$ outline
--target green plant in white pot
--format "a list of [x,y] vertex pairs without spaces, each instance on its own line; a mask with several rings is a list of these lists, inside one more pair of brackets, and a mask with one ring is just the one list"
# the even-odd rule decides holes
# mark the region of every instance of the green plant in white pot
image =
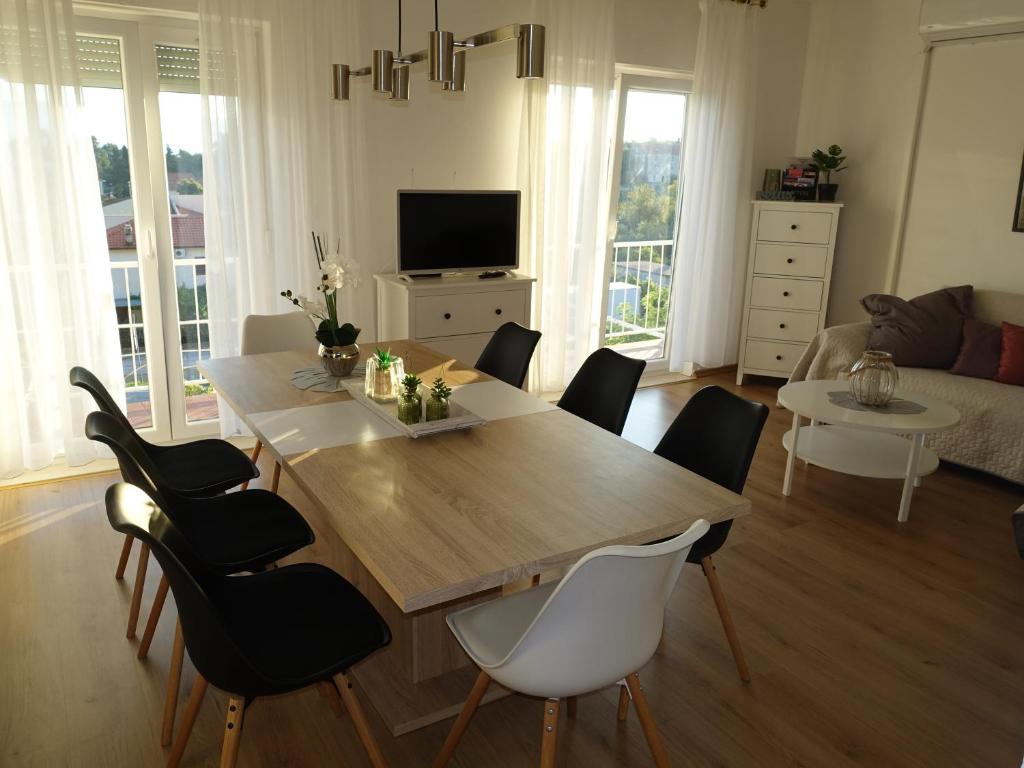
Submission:
[[841,172],[848,167],[845,163],[847,159],[839,145],[832,144],[825,150],[817,149],[812,152],[812,163],[824,180],[818,184],[818,200],[822,202],[835,202],[839,185],[831,183],[831,174]]

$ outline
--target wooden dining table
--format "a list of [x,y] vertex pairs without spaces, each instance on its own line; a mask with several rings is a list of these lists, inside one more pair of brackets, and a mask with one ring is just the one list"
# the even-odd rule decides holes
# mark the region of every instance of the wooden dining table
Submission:
[[[557,577],[589,550],[612,544],[642,544],[680,533],[701,517],[712,523],[735,518],[749,511],[749,501],[601,428],[416,342],[397,340],[378,344],[403,358],[406,372],[415,372],[427,383],[441,374],[450,385],[489,420],[482,426],[413,439],[397,431],[346,391],[322,392],[297,389],[290,381],[295,370],[319,363],[313,354],[296,351],[206,360],[199,368],[224,400],[312,502],[301,506],[318,538],[312,549],[297,554],[300,560],[315,559],[336,569],[368,597],[391,627],[393,643],[352,669],[352,673],[393,734],[400,735],[457,714],[477,672],[446,626],[447,613],[498,596],[512,584],[530,584],[533,576]],[[495,684],[484,701],[509,694]]]

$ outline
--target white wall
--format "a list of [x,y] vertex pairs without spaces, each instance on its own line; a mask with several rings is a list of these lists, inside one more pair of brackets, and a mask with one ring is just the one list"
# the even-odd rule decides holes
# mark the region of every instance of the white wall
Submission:
[[1024,235],[1011,230],[1024,150],[1024,44],[1022,37],[938,46],[933,51],[905,238],[897,285],[898,294],[910,297],[947,285],[971,283],[977,287],[1024,293]]
[[[398,104],[371,93],[366,82],[353,81],[353,100],[363,112],[367,136],[365,208],[369,213],[360,237],[360,261],[366,278],[359,297],[365,340],[373,339],[373,272],[394,270],[396,244],[395,193],[399,188],[516,188],[523,82],[514,78],[515,50],[510,44],[471,53],[467,62],[467,93],[460,95],[441,94],[437,85],[427,83],[422,69],[413,73],[409,104]],[[775,165],[793,153],[799,110],[809,12],[808,0],[773,0],[766,9],[760,45],[762,63],[755,173],[757,182],[765,164]],[[698,0],[616,0],[616,60],[621,63],[692,71],[699,23]],[[497,0],[449,0],[442,4],[441,25],[460,36],[508,23],[530,21],[527,3],[504,3]],[[395,48],[396,23],[394,3],[361,0],[361,27],[366,31],[358,65],[369,61],[371,47]],[[405,49],[425,48],[426,31],[434,26],[430,3],[404,4]]]
[[838,143],[848,152],[850,169],[832,179],[840,184],[839,201],[846,203],[840,221],[828,316],[828,324],[856,321],[865,317],[858,301],[865,294],[886,290],[888,273],[895,251],[899,216],[904,194],[925,49],[917,30],[920,0],[820,0],[812,5],[797,141],[797,155],[806,156],[815,148]]

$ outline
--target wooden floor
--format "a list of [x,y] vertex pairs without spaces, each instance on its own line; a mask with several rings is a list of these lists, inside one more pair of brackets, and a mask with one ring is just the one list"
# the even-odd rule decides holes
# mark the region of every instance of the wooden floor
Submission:
[[[755,512],[739,521],[716,562],[752,669],[752,684],[740,684],[700,568],[686,567],[670,605],[662,648],[641,676],[674,766],[973,766],[1017,768],[1024,753],[1024,565],[1013,548],[1008,514],[1024,500],[1024,488],[945,465],[916,492],[909,524],[895,523],[901,483],[859,479],[799,465],[791,499],[780,496],[785,454],[779,444],[790,417],[774,406],[746,487]],[[166,610],[148,662],[138,662],[124,632],[135,557],[123,584],[112,579],[121,540],[109,530],[99,500],[112,475],[0,491],[0,766],[160,766],[166,755],[159,746],[159,725],[173,624],[173,610]],[[349,717],[338,719],[315,690],[258,701],[247,712],[239,766],[367,766]],[[578,718],[560,727],[559,766],[651,766],[638,720],[616,723],[616,690],[581,697]],[[462,766],[528,766],[538,764],[542,715],[540,702],[516,696],[480,709],[452,762]],[[649,448],[702,381],[640,391],[627,428],[627,437]],[[394,740],[371,711],[375,732],[392,766],[427,766],[445,737],[450,721]],[[223,726],[224,694],[217,693],[204,703],[184,765],[216,766]],[[749,384],[742,393],[775,406],[772,387]],[[283,477],[281,492],[300,508],[309,502]],[[148,607],[159,573],[150,569],[144,611]],[[193,674],[186,661],[185,685],[190,687]]]

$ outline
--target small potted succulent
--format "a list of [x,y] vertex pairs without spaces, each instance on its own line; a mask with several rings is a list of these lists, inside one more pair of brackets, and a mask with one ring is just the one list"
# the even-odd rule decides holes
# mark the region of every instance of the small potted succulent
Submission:
[[402,389],[398,397],[398,417],[401,422],[408,425],[415,424],[422,420],[422,398],[418,390],[423,381],[416,375],[411,373],[404,376],[401,382]]
[[377,348],[367,361],[366,366],[365,391],[366,395],[378,402],[394,402],[397,398],[401,382],[404,376],[404,364],[401,357],[394,356],[389,349]]
[[812,164],[824,178],[824,182],[818,184],[818,200],[822,202],[834,202],[837,196],[838,184],[831,184],[831,176],[833,172],[838,173],[846,169],[845,161],[847,159],[839,145],[830,145],[827,150],[815,149],[812,154]]
[[430,396],[426,405],[426,421],[434,421],[449,418],[450,412],[449,399],[452,393],[452,389],[447,385],[442,377],[438,377],[433,382],[430,388]]

